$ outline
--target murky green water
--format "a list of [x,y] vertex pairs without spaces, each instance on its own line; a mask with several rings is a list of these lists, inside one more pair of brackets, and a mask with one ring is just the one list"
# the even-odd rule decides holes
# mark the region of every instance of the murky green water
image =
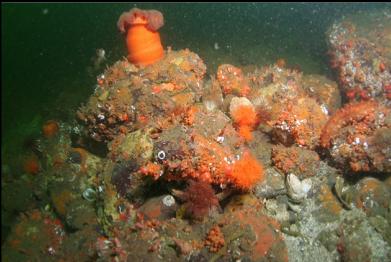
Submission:
[[[43,122],[49,119],[71,120],[75,110],[93,91],[99,71],[91,71],[92,60],[97,48],[106,49],[108,66],[126,54],[123,37],[116,28],[117,19],[122,12],[131,9],[136,4],[2,4],[2,160],[6,165],[23,151],[22,144],[27,137],[39,134]],[[359,4],[339,3],[307,4],[292,3],[288,4],[261,4],[256,3],[236,4],[137,4],[140,9],[158,9],[165,15],[165,26],[160,30],[164,46],[170,46],[175,50],[187,48],[199,54],[206,62],[209,72],[213,74],[219,64],[228,63],[240,66],[251,65],[260,66],[274,62],[279,58],[284,58],[290,66],[299,66],[304,72],[331,75],[328,66],[325,33],[328,27],[337,19],[344,15],[362,10],[391,8],[390,3]]]
[[[92,64],[91,60],[97,48],[104,48],[108,55],[108,65],[126,54],[123,38],[116,28],[116,21],[122,12],[131,8],[136,4],[2,4],[2,15],[2,141],[2,154],[18,149],[24,136],[38,132],[42,122],[50,118],[62,118],[69,116],[69,112],[85,100],[92,91],[95,80],[94,74],[87,74],[87,68]],[[329,73],[326,59],[325,30],[336,19],[346,14],[363,10],[390,7],[388,3],[370,4],[339,4],[335,3],[311,4],[277,4],[248,3],[244,4],[196,4],[150,4],[137,4],[141,8],[154,8],[162,11],[165,17],[165,25],[161,31],[164,45],[177,50],[187,47],[199,54],[206,62],[212,73],[220,63],[231,63],[237,65],[255,64],[260,65],[271,63],[282,56],[290,65],[299,65],[305,73]]]

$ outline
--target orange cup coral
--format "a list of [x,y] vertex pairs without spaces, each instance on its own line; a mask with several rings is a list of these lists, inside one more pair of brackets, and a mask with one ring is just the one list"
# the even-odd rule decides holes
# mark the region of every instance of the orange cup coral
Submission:
[[234,112],[232,116],[235,123],[238,127],[238,129],[239,135],[246,139],[248,141],[252,139],[252,135],[251,131],[253,130],[253,126],[256,124],[257,120],[257,116],[255,111],[253,107],[251,106],[247,106],[243,105],[245,106],[241,106],[235,111]]
[[236,187],[244,191],[247,191],[258,182],[262,180],[264,175],[263,166],[248,152],[244,152],[241,158],[233,164],[232,171],[227,174],[227,176]]
[[117,23],[118,29],[123,33],[127,32],[126,42],[128,51],[128,61],[137,65],[147,65],[155,63],[163,57],[164,53],[159,33],[157,31],[160,27],[164,25],[164,19],[162,13],[156,10],[142,10],[137,8],[133,8],[128,12],[124,12],[120,17]]
[[239,134],[242,137],[247,141],[252,140],[252,131],[254,127],[258,121],[258,117],[254,107],[248,99],[243,97],[241,98],[233,98],[231,102],[230,109],[230,113],[232,118],[234,122],[237,127]]
[[58,132],[59,130],[59,125],[56,121],[52,120],[48,120],[42,127],[42,132],[45,137],[48,138],[54,137]]
[[40,166],[38,158],[34,155],[32,155],[30,156],[24,160],[23,166],[23,170],[27,173],[32,174],[34,175],[39,173],[40,169]]

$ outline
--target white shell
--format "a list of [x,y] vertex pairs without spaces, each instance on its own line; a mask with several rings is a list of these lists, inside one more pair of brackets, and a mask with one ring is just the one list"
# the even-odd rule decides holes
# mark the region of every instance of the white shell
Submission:
[[168,207],[170,207],[174,205],[175,203],[175,199],[172,195],[169,195],[165,196],[162,200],[163,204]]
[[286,186],[288,195],[291,199],[295,201],[300,202],[305,199],[312,186],[312,180],[308,178],[301,181],[300,182],[299,178],[295,175],[291,173],[287,175],[286,180]]

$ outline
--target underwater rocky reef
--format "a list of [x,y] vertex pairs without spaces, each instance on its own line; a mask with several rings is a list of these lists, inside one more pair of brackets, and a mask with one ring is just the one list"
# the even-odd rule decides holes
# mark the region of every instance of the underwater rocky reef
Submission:
[[[89,98],[78,110],[73,121],[50,120],[42,127],[42,136],[29,145],[30,151],[23,163],[24,176],[15,181],[2,175],[2,223],[11,225],[11,229],[2,246],[2,260],[7,261],[357,261],[391,261],[391,13],[381,11],[348,16],[333,24],[327,34],[331,66],[335,71],[335,81],[324,76],[304,74],[296,68],[288,68],[283,58],[270,65],[241,68],[230,64],[220,64],[215,75],[207,75],[207,67],[200,56],[190,50],[163,49],[158,30],[164,23],[163,16],[159,11],[134,8],[120,16],[117,27],[125,36],[129,55],[111,65],[98,76],[96,88]],[[11,221],[14,213],[19,213],[17,220]]]

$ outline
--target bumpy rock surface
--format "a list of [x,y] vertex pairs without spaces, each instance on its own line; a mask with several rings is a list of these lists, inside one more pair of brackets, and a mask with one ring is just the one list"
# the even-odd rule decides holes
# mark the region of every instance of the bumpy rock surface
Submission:
[[391,14],[389,10],[363,13],[348,16],[341,21],[333,24],[328,33],[328,40],[330,48],[331,66],[336,70],[341,89],[343,93],[348,101],[363,101],[373,98],[384,104],[390,105],[391,95]]

